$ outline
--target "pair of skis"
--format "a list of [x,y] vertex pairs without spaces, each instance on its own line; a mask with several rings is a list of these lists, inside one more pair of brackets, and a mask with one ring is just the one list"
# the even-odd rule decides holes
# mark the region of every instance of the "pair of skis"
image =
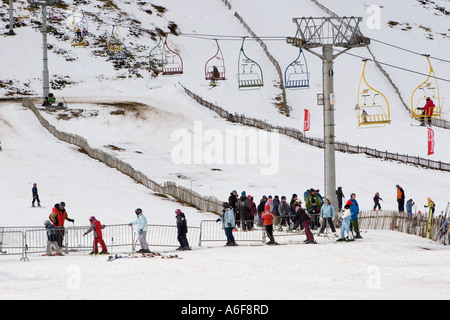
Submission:
[[176,255],[164,255],[160,253],[155,252],[152,252],[148,253],[141,253],[139,254],[133,253],[125,255],[117,255],[119,254],[109,256],[107,260],[108,261],[114,261],[118,259],[129,258],[149,258],[170,259],[183,259]]

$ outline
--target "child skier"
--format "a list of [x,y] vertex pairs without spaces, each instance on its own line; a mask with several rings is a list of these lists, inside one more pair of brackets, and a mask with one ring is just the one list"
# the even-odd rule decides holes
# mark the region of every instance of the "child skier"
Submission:
[[83,235],[83,237],[85,236],[92,231],[94,231],[94,236],[93,251],[89,254],[98,254],[98,244],[100,243],[102,250],[99,254],[108,254],[107,248],[104,241],[103,240],[102,236],[102,232],[101,230],[105,228],[105,225],[102,225],[94,216],[90,216],[89,220],[91,224],[89,228]]
[[377,192],[374,197],[374,199],[373,197],[374,204],[373,210],[375,211],[378,207],[378,210],[381,210],[380,200],[383,201],[383,200],[380,196],[378,192]]
[[270,210],[270,205],[266,203],[265,207],[265,211],[262,213],[261,218],[263,224],[264,224],[266,231],[268,238],[269,236],[270,241],[267,243],[268,245],[277,244],[274,239],[273,232],[273,222],[275,218],[275,217],[274,213]]
[[46,229],[47,237],[46,256],[50,256],[52,255],[50,250],[51,246],[54,246],[56,253],[55,255],[62,255],[60,249],[60,248],[56,240],[56,235],[55,237],[56,232],[55,228],[52,223],[48,220],[44,221],[44,225]]
[[[342,220],[341,233],[341,237],[337,240],[338,242],[345,241],[354,241],[352,232],[350,231],[350,227],[351,213],[350,206],[351,205],[347,204],[344,207],[344,211],[342,214],[343,222]],[[347,239],[345,236],[346,231],[348,235]]]

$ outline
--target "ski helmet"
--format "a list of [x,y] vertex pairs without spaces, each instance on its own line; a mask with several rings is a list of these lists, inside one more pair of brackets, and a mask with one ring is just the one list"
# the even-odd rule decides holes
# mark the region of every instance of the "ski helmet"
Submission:
[[181,214],[181,210],[180,209],[176,209],[175,211],[176,215],[177,215]]
[[96,220],[94,216],[91,216],[89,219],[90,222],[92,222]]
[[142,209],[138,208],[135,210],[135,212],[137,215],[142,213]]

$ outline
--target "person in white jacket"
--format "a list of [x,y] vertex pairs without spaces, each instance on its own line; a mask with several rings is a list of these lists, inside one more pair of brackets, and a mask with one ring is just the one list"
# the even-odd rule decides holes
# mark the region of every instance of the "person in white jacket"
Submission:
[[148,227],[147,229],[147,221],[146,217],[142,214],[142,209],[138,208],[135,211],[137,218],[134,222],[129,223],[130,226],[137,225],[138,232],[141,249],[137,252],[144,253],[150,253],[150,252],[146,239]]
[[[351,215],[350,206],[351,205],[347,204],[344,207],[344,212],[342,213],[341,214],[343,221],[342,220],[342,225],[340,230],[341,232],[340,237],[337,241],[339,242],[344,241],[354,241],[352,232],[350,230],[350,225]],[[348,236],[346,239],[345,235],[345,232],[347,232]]]

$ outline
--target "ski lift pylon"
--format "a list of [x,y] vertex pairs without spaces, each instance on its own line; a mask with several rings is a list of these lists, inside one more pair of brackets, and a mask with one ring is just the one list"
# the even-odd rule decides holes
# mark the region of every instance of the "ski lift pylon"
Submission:
[[285,88],[292,89],[309,88],[310,73],[309,73],[305,56],[301,47],[299,53],[296,59],[290,64],[288,66],[285,71]]
[[123,40],[118,27],[117,22],[113,27],[111,33],[111,34],[107,40],[107,49],[111,60],[122,60],[127,58],[127,51],[126,47],[123,42]]
[[[429,72],[428,76],[413,92],[411,96],[411,118],[422,119],[426,117],[442,117],[442,109],[444,101],[444,98],[440,96],[438,84],[434,70],[432,66],[428,55],[424,55],[428,62],[429,68]],[[425,105],[427,97],[433,100],[435,106],[432,114],[426,114],[420,109]]]
[[238,64],[238,72],[237,76],[238,82],[238,89],[259,88],[264,85],[263,78],[263,73],[261,67],[253,60],[248,57],[244,50],[244,46],[245,38],[244,36],[240,50]]
[[364,60],[364,64],[358,87],[358,96],[356,110],[358,121],[358,128],[382,127],[391,122],[390,118],[389,103],[385,96],[379,91],[369,85],[366,80],[365,71],[368,60]]
[[225,69],[224,58],[221,49],[217,40],[218,39],[214,39],[216,43],[217,47],[217,50],[214,56],[213,56],[208,60],[207,61],[205,65],[205,79],[208,80],[214,81],[214,82],[218,80],[226,80],[225,73]]
[[162,74],[165,75],[179,75],[183,74],[183,61],[180,55],[171,49],[169,47],[167,43],[168,38],[168,34],[166,36],[163,47],[162,54]]

